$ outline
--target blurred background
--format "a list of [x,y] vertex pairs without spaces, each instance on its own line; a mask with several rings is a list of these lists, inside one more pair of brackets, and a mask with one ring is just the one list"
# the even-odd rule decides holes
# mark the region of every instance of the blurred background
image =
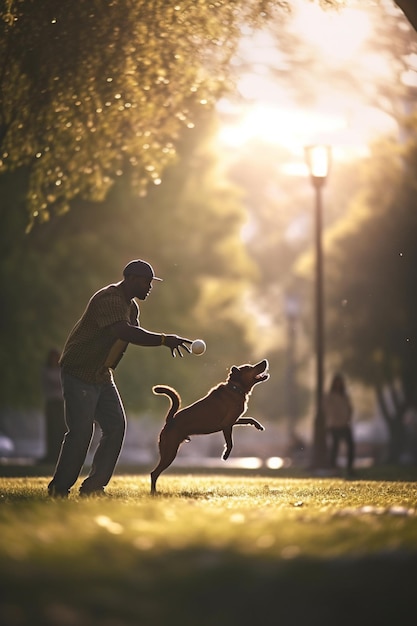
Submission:
[[[324,255],[325,387],[337,370],[345,374],[354,408],[354,429],[359,463],[417,463],[417,301],[415,284],[417,221],[417,33],[395,2],[320,3],[298,0],[290,3],[257,1],[220,3],[214,12],[206,2],[106,3],[79,2],[68,11],[49,0],[41,4],[0,2],[0,251],[1,311],[0,334],[0,462],[39,461],[45,454],[47,424],[42,373],[50,349],[60,350],[92,294],[103,286],[121,280],[123,266],[134,257],[148,260],[163,280],[141,306],[141,325],[149,330],[205,339],[206,354],[172,359],[168,350],[130,347],[115,373],[130,423],[122,460],[142,465],[154,462],[157,436],[164,420],[168,403],[152,394],[153,384],[173,385],[187,404],[226,378],[231,365],[269,359],[271,380],[255,388],[247,412],[266,425],[266,434],[247,429],[236,430],[234,456],[274,467],[307,463],[313,428],[314,400],[314,195],[304,158],[304,147],[318,143],[331,146],[332,160],[324,191],[323,251]],[[223,445],[221,435],[212,435],[183,446],[178,459],[219,459]]]

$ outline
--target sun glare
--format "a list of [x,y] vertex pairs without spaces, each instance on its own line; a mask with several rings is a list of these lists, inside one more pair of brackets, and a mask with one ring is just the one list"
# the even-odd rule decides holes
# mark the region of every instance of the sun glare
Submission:
[[300,109],[283,109],[259,103],[249,109],[242,117],[238,124],[227,125],[223,126],[220,132],[220,139],[223,143],[232,147],[239,147],[251,140],[258,139],[266,143],[271,143],[282,146],[290,151],[298,151],[298,147],[308,141],[319,141],[324,134],[341,129],[345,124],[344,119],[336,115],[331,116],[317,112]]
[[372,31],[372,25],[370,17],[365,11],[348,7],[340,10],[323,10],[316,4],[303,2],[296,2],[295,8],[296,12],[293,24],[293,30],[320,50],[327,59],[335,63],[345,62],[357,52],[370,35]]
[[[368,153],[368,145],[375,136],[393,129],[392,120],[378,110],[365,106],[359,94],[349,89],[340,90],[325,81],[317,82],[317,92],[312,100],[300,106],[292,99],[291,90],[273,76],[270,68],[281,67],[280,57],[270,33],[260,32],[252,38],[253,48],[249,46],[245,36],[242,51],[253,65],[254,71],[241,74],[238,83],[239,90],[247,103],[233,111],[224,111],[226,120],[219,131],[219,140],[223,146],[234,149],[255,140],[280,146],[289,152],[289,162],[284,166],[286,172],[293,175],[304,174],[305,168],[303,154],[304,146],[313,143],[323,143],[332,145],[334,158],[344,160],[361,157]],[[296,0],[294,4],[294,15],[289,28],[307,42],[316,47],[326,64],[333,64],[342,69],[348,64],[358,63],[369,72],[370,77],[387,71],[382,58],[364,49],[363,45],[372,33],[372,15],[369,9],[346,7],[340,10],[322,10],[319,5]],[[218,109],[222,115],[221,104]]]

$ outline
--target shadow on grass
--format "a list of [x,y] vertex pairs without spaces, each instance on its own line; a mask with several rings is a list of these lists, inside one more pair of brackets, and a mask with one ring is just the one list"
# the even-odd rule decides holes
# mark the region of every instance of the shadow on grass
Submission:
[[111,560],[107,559],[105,546],[101,546],[101,558],[94,557],[95,567],[89,567],[89,556],[55,565],[45,562],[21,567],[17,564],[0,571],[2,598],[0,605],[0,620],[2,624],[18,624],[22,626],[138,626],[253,626],[258,623],[264,626],[325,626],[336,623],[340,626],[384,626],[412,624],[415,613],[414,584],[417,574],[417,558],[415,554],[385,554],[376,556],[325,560],[298,558],[287,560],[237,554],[231,551],[197,548],[152,554],[142,552],[128,558],[122,551]]

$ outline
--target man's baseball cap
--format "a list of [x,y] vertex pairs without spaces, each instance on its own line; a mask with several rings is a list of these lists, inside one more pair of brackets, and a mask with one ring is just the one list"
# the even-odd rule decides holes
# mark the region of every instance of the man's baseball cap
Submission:
[[142,277],[146,278],[150,280],[156,280],[160,281],[164,280],[155,276],[154,271],[151,265],[143,260],[133,260],[127,264],[123,271],[123,276],[133,275]]

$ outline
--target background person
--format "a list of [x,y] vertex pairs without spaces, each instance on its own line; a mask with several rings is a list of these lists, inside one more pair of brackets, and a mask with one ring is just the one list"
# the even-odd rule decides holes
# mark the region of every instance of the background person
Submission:
[[80,319],[69,334],[60,359],[62,384],[65,403],[65,418],[67,429],[53,478],[47,487],[51,497],[66,497],[78,478],[85,460],[94,430],[94,421],[101,428],[101,436],[89,474],[80,487],[80,495],[101,495],[110,480],[119,457],[125,434],[126,416],[113,376],[113,371],[123,355],[129,343],[148,347],[167,346],[173,355],[182,356],[181,347],[190,352],[188,345],[193,341],[171,334],[167,335],[148,331],[139,326],[139,309],[135,299],[145,300],[151,291],[153,280],[162,280],[155,276],[152,266],[143,260],[133,260],[124,268],[122,281],[106,286],[93,295]]
[[329,392],[325,395],[323,405],[327,429],[331,439],[330,452],[330,464],[332,468],[336,468],[340,444],[343,440],[347,448],[347,465],[346,469],[348,474],[352,474],[355,454],[354,442],[352,430],[352,422],[353,408],[349,397],[346,390],[345,379],[341,374],[336,374],[332,380]]
[[45,455],[39,462],[46,463],[51,463],[55,464],[58,458],[61,446],[66,429],[64,415],[64,403],[61,382],[61,369],[59,363],[60,352],[56,349],[52,349],[48,352],[46,360],[41,372],[41,382],[45,403]]

